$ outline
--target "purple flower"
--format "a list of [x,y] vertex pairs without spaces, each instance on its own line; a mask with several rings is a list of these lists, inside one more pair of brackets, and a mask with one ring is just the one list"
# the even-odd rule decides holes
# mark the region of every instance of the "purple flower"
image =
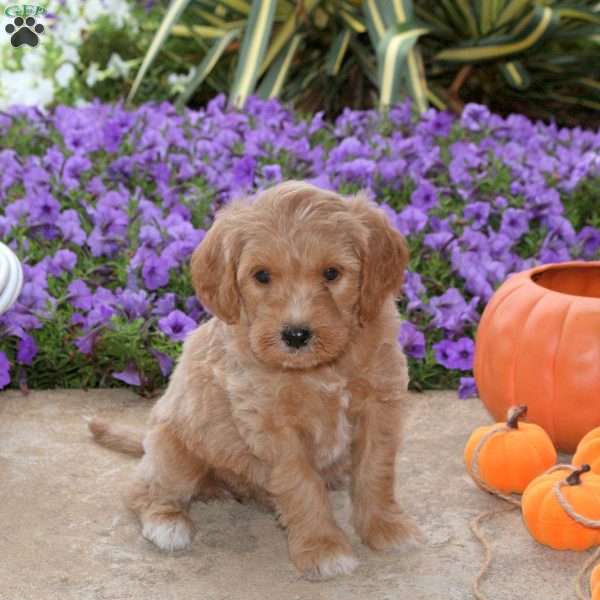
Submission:
[[81,226],[80,216],[74,209],[69,209],[62,212],[55,223],[61,231],[64,241],[73,243],[79,246],[83,245],[87,239],[87,235]]
[[256,165],[256,160],[250,156],[245,156],[235,160],[233,166],[232,173],[235,189],[247,189],[253,184]]
[[31,365],[35,356],[37,355],[38,351],[38,347],[34,339],[29,335],[25,335],[18,341],[17,358],[17,362],[27,365]]
[[464,108],[460,121],[461,125],[468,131],[477,132],[481,131],[487,127],[491,116],[489,110],[485,106],[473,103],[468,103]]
[[122,312],[128,320],[132,321],[145,316],[149,308],[148,296],[146,290],[140,290],[136,292],[127,289],[117,296],[117,301],[120,306]]
[[46,191],[37,191],[34,196],[29,198],[30,214],[30,222],[35,224],[40,223],[55,223],[60,213],[60,204],[51,194]]
[[583,258],[592,259],[596,257],[600,248],[600,230],[594,228],[590,226],[585,226],[577,235],[577,242],[581,245]]
[[476,384],[474,378],[470,377],[460,377],[460,383],[458,392],[460,399],[467,399],[473,397],[478,397],[478,392]]
[[434,297],[430,300],[429,307],[431,314],[433,315],[432,324],[447,331],[458,333],[462,331],[466,325],[478,323],[479,315],[476,310],[479,299],[478,297],[472,298],[468,304],[457,288],[449,288],[442,296]]
[[471,338],[463,337],[456,341],[444,340],[433,345],[436,361],[443,366],[449,369],[468,370],[472,369],[474,350],[474,343]]
[[464,215],[465,219],[474,221],[471,225],[473,229],[480,229],[486,225],[487,225],[490,212],[490,205],[486,202],[475,202],[466,206],[464,210]]
[[408,206],[398,215],[397,222],[398,230],[404,235],[410,235],[423,230],[426,226],[428,219],[427,215],[421,210],[412,206]]
[[268,181],[272,183],[276,183],[282,181],[283,177],[280,165],[276,164],[272,164],[263,166],[262,171],[263,177]]
[[166,285],[169,280],[169,275],[170,265],[165,265],[164,261],[154,253],[150,252],[143,263],[142,272],[145,285],[150,290],[155,290]]
[[437,190],[428,180],[421,180],[411,196],[411,202],[414,206],[423,210],[427,211],[435,207],[438,202],[438,195]]
[[63,175],[63,180],[67,190],[71,190],[81,186],[81,181],[80,181],[82,173],[88,170],[92,167],[91,161],[86,157],[79,154],[75,154],[67,159],[64,166]]
[[520,209],[509,208],[503,213],[500,229],[501,233],[514,240],[519,240],[523,235],[529,231],[529,216],[527,212]]
[[398,340],[406,354],[412,357],[421,359],[425,357],[425,338],[422,332],[418,331],[414,325],[408,321],[404,321],[401,326]]
[[157,359],[161,372],[164,377],[168,377],[171,373],[173,369],[173,360],[167,355],[157,350],[153,349],[152,348],[151,352],[153,356]]
[[77,256],[74,252],[64,249],[63,250],[59,250],[49,262],[48,267],[48,272],[57,278],[66,272],[71,272],[75,266],[77,261]]
[[94,349],[98,335],[97,331],[94,330],[89,332],[85,333],[74,341],[75,345],[82,354],[87,355],[92,353]]
[[165,294],[156,301],[154,305],[153,314],[160,316],[166,316],[170,313],[175,310],[176,297],[174,293],[168,293]]
[[114,378],[130,385],[137,386],[141,386],[141,379],[140,374],[136,366],[131,362],[124,371],[111,373]]
[[139,235],[139,242],[146,247],[154,249],[158,247],[162,242],[162,237],[159,231],[155,226],[145,225],[141,227]]
[[174,310],[167,316],[158,320],[159,328],[173,340],[176,341],[183,341],[187,335],[197,327],[197,323],[179,310]]
[[92,310],[93,302],[93,296],[88,286],[81,279],[76,279],[69,284],[68,289],[71,304],[76,308],[86,311]]
[[5,353],[0,350],[0,389],[4,388],[9,384],[11,380],[10,373],[10,364]]

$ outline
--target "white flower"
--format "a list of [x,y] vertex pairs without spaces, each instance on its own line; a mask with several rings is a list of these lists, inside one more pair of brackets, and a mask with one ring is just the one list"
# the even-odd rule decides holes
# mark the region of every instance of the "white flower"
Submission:
[[80,57],[76,46],[64,44],[60,46],[62,51],[62,55],[65,61],[67,61],[73,64],[79,64],[80,60]]
[[2,73],[0,80],[0,88],[2,92],[2,96],[0,100],[0,105],[4,108],[18,104],[43,107],[51,103],[54,97],[54,87],[51,80],[33,73],[29,73],[25,71],[11,72],[6,71]]
[[192,67],[187,74],[170,74],[167,78],[167,82],[171,87],[171,91],[175,93],[181,93],[194,76],[196,72],[196,68]]
[[40,74],[42,73],[45,61],[45,56],[39,44],[38,47],[29,52],[23,53],[22,62],[22,69],[33,74]]
[[69,83],[75,74],[75,70],[74,66],[70,63],[65,63],[55,72],[55,78],[58,84],[62,88],[67,87]]
[[106,8],[100,0],[87,0],[84,4],[83,14],[87,21],[91,21],[92,22],[103,16],[107,13]]
[[130,70],[131,65],[127,61],[123,61],[123,60],[118,53],[112,53],[107,64],[107,67],[115,76],[123,78],[127,78]]
[[86,77],[86,83],[88,87],[94,86],[96,82],[102,80],[102,73],[99,68],[99,64],[93,61],[89,66],[88,71]]

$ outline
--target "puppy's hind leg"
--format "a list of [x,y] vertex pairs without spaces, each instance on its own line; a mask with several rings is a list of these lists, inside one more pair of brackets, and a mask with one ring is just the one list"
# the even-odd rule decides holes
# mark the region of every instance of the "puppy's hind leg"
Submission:
[[129,508],[135,512],[141,521],[143,536],[161,549],[167,551],[181,550],[190,546],[193,535],[193,524],[188,513],[189,505],[209,471],[208,467],[202,459],[191,453],[166,425],[158,425],[149,432],[144,441],[145,453],[139,464],[135,479],[128,493],[127,502]]

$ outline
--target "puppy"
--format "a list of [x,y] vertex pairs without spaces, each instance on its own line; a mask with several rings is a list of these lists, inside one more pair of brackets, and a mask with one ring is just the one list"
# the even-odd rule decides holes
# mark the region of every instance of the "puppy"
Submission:
[[383,213],[361,196],[347,199],[305,183],[291,181],[261,192],[252,202],[235,202],[223,209],[191,259],[191,277],[199,300],[214,316],[189,335],[166,390],[152,410],[149,429],[146,434],[94,419],[89,426],[98,443],[142,457],[128,495],[128,505],[141,520],[143,536],[167,552],[189,547],[194,529],[188,511],[192,499],[218,497],[253,498],[274,508],[287,531],[289,554],[295,566],[308,578],[322,578],[353,571],[356,564],[348,538],[335,521],[326,490],[350,474],[354,526],[362,541],[375,550],[394,546],[408,531],[394,495],[394,466],[399,440],[400,415],[408,381],[406,360],[396,340],[400,323],[395,299],[400,292],[408,256],[406,241],[389,223]]

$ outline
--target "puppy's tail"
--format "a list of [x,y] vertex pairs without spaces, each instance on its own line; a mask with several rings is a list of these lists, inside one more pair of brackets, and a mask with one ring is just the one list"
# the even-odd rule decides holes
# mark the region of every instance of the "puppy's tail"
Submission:
[[120,425],[112,424],[105,420],[95,416],[88,424],[89,429],[97,443],[108,448],[137,457],[141,457],[144,453],[143,440],[145,435],[145,431],[131,427]]

